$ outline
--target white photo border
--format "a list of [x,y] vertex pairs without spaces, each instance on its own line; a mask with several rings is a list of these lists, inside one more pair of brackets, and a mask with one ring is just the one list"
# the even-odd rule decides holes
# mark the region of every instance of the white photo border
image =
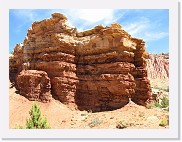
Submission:
[[[178,0],[142,0],[138,1],[132,0],[120,0],[116,1],[110,0],[93,0],[90,2],[83,0],[75,0],[77,1],[69,0],[64,1],[58,0],[51,1],[47,0],[38,0],[24,1],[18,0],[14,1],[10,0],[1,1],[0,10],[1,22],[0,31],[4,34],[0,34],[1,44],[1,50],[0,54],[1,60],[1,68],[0,72],[1,78],[0,84],[1,88],[0,103],[0,114],[1,132],[1,136],[4,140],[9,139],[17,139],[21,138],[28,139],[80,139],[82,138],[87,139],[91,138],[98,139],[179,139],[179,132],[180,128],[179,123],[179,83],[179,52],[178,45],[179,47],[178,36]],[[170,124],[169,129],[125,129],[121,130],[103,129],[66,129],[34,130],[9,129],[9,9],[86,9],[84,8],[93,9],[91,8],[100,9],[110,8],[113,9],[169,9],[169,77],[169,97],[170,109],[169,122]]]

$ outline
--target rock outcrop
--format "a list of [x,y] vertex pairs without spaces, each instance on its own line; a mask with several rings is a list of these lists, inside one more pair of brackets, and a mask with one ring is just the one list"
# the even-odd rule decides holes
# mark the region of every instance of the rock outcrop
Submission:
[[50,83],[50,79],[47,74],[47,73],[43,71],[31,70],[22,70],[18,75],[16,79],[17,85],[20,91],[20,94],[24,96],[30,100],[40,101],[45,102],[49,102],[52,98],[52,96],[50,92],[51,85]]
[[151,79],[157,79],[168,80],[169,78],[169,54],[163,54],[165,53],[159,54],[152,54],[150,53],[147,60],[147,67],[148,77]]
[[[105,27],[101,25],[94,27],[93,29],[82,32],[77,32],[77,29],[71,26],[64,15],[58,13],[54,13],[51,18],[38,22],[34,22],[31,29],[29,29],[26,37],[19,51],[14,50],[14,52],[10,59],[10,74],[16,72],[17,76],[21,70],[34,70],[45,71],[50,79],[51,85],[51,93],[57,96],[61,102],[70,106],[76,106],[81,110],[88,110],[97,111],[117,109],[125,105],[129,102],[129,98],[138,104],[144,105],[150,95],[151,91],[150,83],[147,77],[146,62],[148,55],[145,50],[145,42],[141,39],[134,38],[129,34],[118,24],[113,24],[109,27]],[[19,44],[15,49],[21,46]]]

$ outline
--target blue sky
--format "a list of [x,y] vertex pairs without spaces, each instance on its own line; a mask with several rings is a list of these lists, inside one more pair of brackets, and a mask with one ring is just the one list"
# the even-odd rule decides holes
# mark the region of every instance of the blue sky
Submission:
[[51,14],[55,12],[59,12],[63,14],[68,17],[69,22],[80,31],[92,28],[99,24],[102,24],[108,26],[114,23],[118,23],[130,34],[134,37],[139,38],[143,38],[146,43],[146,48],[148,52],[157,53],[165,52],[169,52],[169,11],[166,9],[144,9],[146,10],[140,9],[132,9],[128,10],[118,9],[56,9],[52,10],[48,9],[35,10],[29,9],[10,9],[9,12],[9,52],[11,52],[17,43],[23,42],[28,30],[33,22],[42,20],[46,18],[51,18]]

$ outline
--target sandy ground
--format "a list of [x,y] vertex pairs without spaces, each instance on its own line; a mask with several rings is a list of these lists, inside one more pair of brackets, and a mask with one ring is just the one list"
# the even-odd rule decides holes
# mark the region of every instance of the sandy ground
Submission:
[[[163,118],[168,116],[169,112],[158,108],[154,108],[150,109],[135,104],[135,103],[131,102],[122,108],[112,111],[99,112],[95,113],[84,111],[72,110],[68,108],[68,107],[57,100],[53,99],[50,103],[45,103],[37,102],[41,108],[42,114],[47,117],[49,123],[52,129],[68,129],[73,128],[86,129],[90,128],[95,129],[117,129],[116,127],[119,121],[123,121],[127,129],[147,129],[145,128],[154,129],[165,129],[170,127],[168,126],[163,127],[159,125],[162,119]],[[26,121],[29,117],[29,111],[31,107],[34,102],[29,100],[22,96],[16,93],[16,88],[9,88],[9,127],[11,128],[15,128],[19,125],[25,127]]]

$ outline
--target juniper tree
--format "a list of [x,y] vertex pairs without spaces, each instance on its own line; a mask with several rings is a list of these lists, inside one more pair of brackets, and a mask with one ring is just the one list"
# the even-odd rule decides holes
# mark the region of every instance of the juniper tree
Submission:
[[44,118],[42,118],[41,113],[40,107],[35,103],[32,105],[32,107],[30,111],[29,110],[30,118],[26,120],[26,128],[29,129],[49,129],[50,127],[46,117]]

